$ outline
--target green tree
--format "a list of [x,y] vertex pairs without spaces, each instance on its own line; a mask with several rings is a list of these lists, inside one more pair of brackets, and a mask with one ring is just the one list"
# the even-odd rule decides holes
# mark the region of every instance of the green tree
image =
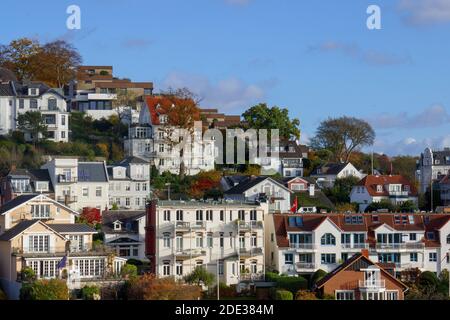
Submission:
[[348,162],[350,157],[354,151],[356,151],[362,147],[372,145],[375,138],[375,132],[369,123],[363,120],[352,117],[348,117],[344,116],[339,118],[330,118],[320,123],[315,135],[311,140],[312,147],[316,149],[326,149],[330,151],[334,154],[334,160],[338,162]]
[[38,111],[27,111],[27,112],[19,114],[17,118],[18,129],[30,134],[35,145],[39,140],[39,136],[41,135],[45,138],[47,134],[47,127],[44,121],[43,115]]
[[319,281],[328,274],[327,273],[327,272],[321,269],[318,269],[311,277],[311,282],[310,287],[313,288],[316,284]]
[[137,266],[130,264],[126,263],[126,264],[122,266],[121,272],[121,276],[126,279],[131,278],[137,276]]
[[0,66],[7,68],[14,72],[19,81],[35,79],[35,75],[37,70],[37,55],[40,49],[40,45],[36,40],[32,40],[28,38],[22,38],[13,40],[7,45],[0,45]]
[[84,286],[81,291],[81,295],[84,300],[97,300],[100,296],[100,290],[98,286],[93,285],[91,286]]
[[293,138],[300,139],[300,130],[299,128],[300,122],[297,118],[291,119],[289,117],[289,110],[286,108],[281,108],[276,106],[268,107],[266,103],[261,103],[250,108],[242,114],[246,124],[246,128],[259,129],[278,129],[280,130],[279,134],[280,138],[290,139]]
[[205,268],[201,266],[197,266],[192,272],[184,277],[184,280],[189,284],[195,284],[199,286],[201,285],[208,286],[212,285],[215,280],[215,275],[209,272]]
[[359,181],[359,179],[355,177],[351,176],[349,177],[336,179],[334,186],[325,190],[325,193],[332,202],[336,204],[343,203],[350,203],[350,194],[352,189]]
[[373,202],[367,206],[365,212],[369,213],[372,212],[379,210],[389,210],[387,211],[392,212],[396,211],[396,209],[394,205],[388,200],[383,200],[379,202]]
[[55,279],[46,280],[42,279],[29,283],[24,283],[21,288],[20,293],[20,300],[67,300],[69,299],[69,291],[65,280]]

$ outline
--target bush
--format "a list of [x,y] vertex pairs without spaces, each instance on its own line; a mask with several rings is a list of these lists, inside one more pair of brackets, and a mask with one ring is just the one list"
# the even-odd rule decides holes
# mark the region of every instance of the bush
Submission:
[[36,275],[33,269],[29,267],[26,267],[22,269],[21,274],[21,280],[24,282],[31,282],[35,280],[36,280]]
[[49,280],[38,280],[31,283],[24,283],[20,291],[20,300],[69,300],[69,293],[67,285],[65,281],[58,279],[51,279]]
[[327,274],[328,273],[321,269],[319,269],[312,275],[311,280],[310,287],[313,288],[317,282],[321,280],[323,277],[327,275]]
[[275,300],[293,300],[293,293],[287,290],[276,290],[275,296]]
[[100,290],[97,286],[93,285],[94,286],[86,286],[81,289],[81,293],[82,299],[87,300],[98,300],[96,299],[100,297]]
[[123,265],[120,273],[122,277],[127,279],[133,277],[137,276],[137,267],[134,265],[126,263],[127,264]]
[[428,271],[424,271],[420,276],[418,281],[419,287],[423,289],[434,290],[438,287],[439,283],[439,280],[435,273]]
[[276,282],[276,287],[280,289],[284,289],[289,291],[293,293],[293,294],[297,292],[298,290],[303,289],[307,289],[308,287],[308,282],[304,277],[300,276],[293,277],[287,276],[277,276],[277,277],[270,281],[272,281]]

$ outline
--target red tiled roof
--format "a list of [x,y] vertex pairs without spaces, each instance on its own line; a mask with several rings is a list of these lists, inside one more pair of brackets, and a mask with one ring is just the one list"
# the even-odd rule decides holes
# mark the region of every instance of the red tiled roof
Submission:
[[[403,186],[408,185],[410,189],[409,195],[413,196],[417,196],[417,190],[413,184],[401,175],[381,175],[377,176],[373,175],[368,175],[360,180],[357,185],[361,186],[365,186],[368,192],[372,196],[389,196],[389,192],[384,188],[385,185],[392,184],[401,184],[403,189]],[[377,192],[377,188],[378,184],[383,186],[383,192]]]

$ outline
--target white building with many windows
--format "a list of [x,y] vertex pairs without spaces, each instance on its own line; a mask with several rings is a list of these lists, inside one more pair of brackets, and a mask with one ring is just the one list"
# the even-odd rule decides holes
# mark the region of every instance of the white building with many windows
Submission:
[[253,203],[237,202],[205,202],[161,201],[157,204],[150,204],[147,212],[146,252],[154,272],[160,276],[174,276],[179,279],[193,271],[196,267],[201,266],[218,276],[220,280],[228,285],[235,284],[245,285],[257,281],[264,280],[264,257],[265,253],[264,242],[264,219],[267,213],[267,206]]
[[109,176],[109,208],[115,206],[119,209],[138,210],[144,210],[146,205],[146,199],[148,198],[150,191],[150,163],[143,159],[136,157],[129,157],[114,165],[107,168]]
[[296,275],[311,274],[320,269],[330,272],[353,255],[364,250],[369,250],[370,259],[393,269],[396,274],[406,269],[415,268],[440,273],[443,269],[450,269],[450,262],[448,255],[450,248],[450,215],[440,214],[390,214],[304,214],[300,215],[286,214],[276,214],[267,217],[266,228],[267,232],[266,243],[266,264],[270,268],[291,276]]
[[[56,89],[52,89],[41,83],[20,83],[12,81],[0,82],[0,135],[5,135],[18,128],[17,121],[18,116],[29,111],[38,111],[43,115],[44,122],[47,127],[47,139],[57,142],[68,142],[69,136],[69,113],[67,107],[67,103],[63,94]],[[33,140],[32,136],[26,133],[25,140]]]
[[80,161],[76,158],[56,157],[41,167],[47,169],[54,189],[55,198],[57,201],[65,204],[76,211],[80,211],[86,207],[96,208],[102,210],[108,207],[109,203],[109,180],[105,162],[86,162]]

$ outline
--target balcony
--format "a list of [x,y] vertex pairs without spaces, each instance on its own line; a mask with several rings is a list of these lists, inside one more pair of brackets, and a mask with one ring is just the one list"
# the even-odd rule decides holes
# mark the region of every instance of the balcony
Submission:
[[189,222],[177,221],[174,226],[175,227],[175,231],[180,232],[189,232],[190,230],[190,224]]
[[205,256],[207,252],[201,249],[188,249],[184,250],[180,249],[182,250],[177,250],[175,253],[175,258],[177,259],[186,260],[203,256]]
[[408,198],[409,196],[409,192],[407,191],[390,191],[389,193],[389,197],[392,198]]
[[396,251],[405,250],[422,250],[424,247],[424,243],[379,243],[377,244],[376,245],[376,250],[391,250]]
[[291,243],[290,246],[291,249],[304,250],[316,250],[317,248],[316,244],[312,243]]
[[352,243],[354,244],[348,243],[342,243],[341,245],[342,249],[354,249],[358,250],[365,249],[369,248],[369,247],[368,243]]
[[241,273],[239,278],[241,282],[242,281],[249,282],[260,281],[264,281],[265,278],[264,273]]
[[253,221],[247,222],[243,221],[239,221],[237,224],[240,231],[250,231],[256,229],[263,229],[263,223],[260,221]]
[[385,280],[359,280],[359,288],[368,289],[378,289],[385,288]]
[[72,196],[66,195],[68,196],[58,196],[57,198],[57,202],[65,204],[72,203],[74,203],[78,201],[77,198],[77,196]]
[[262,248],[254,247],[256,248],[239,248],[239,254],[241,258],[248,258],[258,256],[263,254],[263,252]]
[[316,268],[314,263],[301,262],[297,262],[295,265],[296,267],[296,271],[299,272],[311,272],[315,270],[315,268]]
[[190,226],[192,230],[197,230],[206,229],[206,222],[204,221],[197,221],[193,223],[190,223]]
[[78,181],[77,177],[72,177],[64,175],[58,175],[57,178],[57,182],[60,183],[76,183]]

